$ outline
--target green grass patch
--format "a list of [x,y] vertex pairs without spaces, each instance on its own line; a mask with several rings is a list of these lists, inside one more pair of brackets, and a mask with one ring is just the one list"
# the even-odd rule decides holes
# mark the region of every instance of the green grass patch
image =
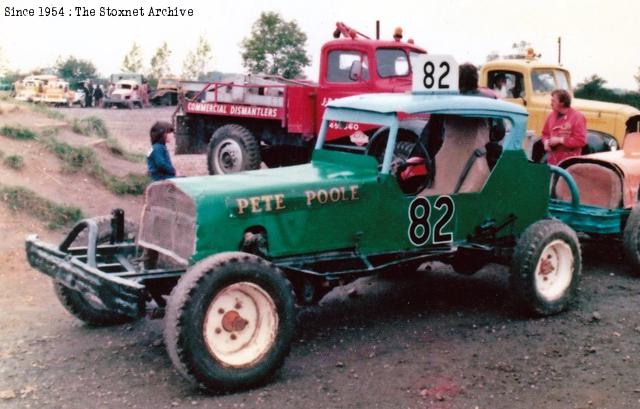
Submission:
[[70,172],[74,172],[83,171],[101,183],[110,191],[118,195],[130,194],[135,195],[141,195],[150,181],[149,176],[138,174],[129,173],[126,177],[120,177],[110,174],[102,167],[97,158],[95,151],[89,147],[75,147],[64,142],[59,141],[53,136],[49,136],[40,138],[46,149],[55,154],[64,164],[63,170]]
[[5,157],[3,161],[4,165],[6,166],[16,170],[21,170],[24,166],[24,160],[22,156],[18,155],[10,155],[6,157]]
[[101,138],[107,138],[109,134],[108,130],[103,120],[95,116],[88,116],[90,117],[83,118],[79,120],[78,119],[74,119],[71,125],[73,132],[83,135],[88,136],[95,135]]
[[46,105],[40,104],[28,103],[27,106],[34,112],[39,113],[51,119],[62,120],[66,119],[65,115],[58,111],[54,110],[50,108]]
[[120,144],[118,140],[112,137],[107,137],[106,140],[107,148],[115,155],[119,156],[128,161],[136,163],[140,163],[145,162],[146,156],[142,154],[132,153],[125,150]]
[[45,222],[48,228],[53,230],[58,228],[71,226],[85,217],[79,208],[64,205],[60,205],[38,195],[34,192],[24,187],[15,187],[0,186],[0,201],[4,202],[12,211],[17,211],[24,212]]
[[64,142],[57,140],[52,134],[46,137],[44,136],[40,139],[46,149],[53,153],[57,157],[62,160],[65,166],[63,169],[69,172],[75,172],[83,169],[88,170],[99,165],[96,155],[94,150],[88,147],[75,147]]
[[116,177],[112,175],[103,174],[103,182],[108,189],[112,192],[119,195],[129,194],[134,195],[140,195],[144,193],[146,186],[150,183],[151,179],[145,175],[129,173],[123,178]]
[[57,136],[59,132],[59,128],[57,127],[43,127],[40,133],[41,137],[47,138]]
[[107,147],[113,154],[121,157],[131,162],[139,163],[144,161],[145,156],[141,154],[130,153],[125,150],[117,139],[110,136],[107,127],[102,119],[94,116],[90,116],[79,120],[75,118],[71,125],[72,131],[75,133],[87,136],[95,135],[106,140]]
[[11,138],[19,140],[27,140],[36,139],[36,133],[28,128],[22,127],[7,126],[3,126],[0,130],[0,134],[4,135]]

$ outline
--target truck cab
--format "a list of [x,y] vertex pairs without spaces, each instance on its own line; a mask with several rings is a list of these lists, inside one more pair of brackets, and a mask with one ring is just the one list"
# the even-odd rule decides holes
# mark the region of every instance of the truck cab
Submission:
[[[326,43],[321,50],[321,61],[315,110],[317,118],[321,118],[328,103],[336,99],[357,94],[387,92],[404,92],[411,89],[412,75],[411,60],[421,54],[425,54],[426,50],[409,42],[399,41],[388,41],[372,39],[351,30],[347,26],[345,31],[340,31],[340,22],[337,30],[346,38],[340,38]],[[330,125],[329,140],[358,131],[366,131],[362,124],[348,123],[341,126],[336,123]],[[315,125],[314,134],[319,132],[320,124],[318,120]]]
[[[413,72],[410,63],[414,57],[426,54],[425,50],[414,45],[411,40],[402,41],[401,29],[396,29],[393,40],[372,39],[338,21],[332,39],[322,47],[319,77],[317,83],[302,79],[288,79],[272,75],[252,74],[238,76],[230,81],[218,81],[203,83],[181,82],[181,96],[175,118],[176,140],[176,154],[207,152],[208,173],[221,174],[259,168],[263,161],[269,168],[309,162],[314,141],[319,132],[325,108],[333,100],[354,95],[372,93],[401,93],[410,90]],[[375,125],[345,121],[330,121],[326,141],[361,149],[380,127]],[[402,125],[402,138],[416,139],[424,126],[426,118],[406,118]]]
[[[529,121],[528,128],[536,137],[540,136],[547,116],[551,111],[550,100],[553,89],[563,89],[573,94],[570,71],[558,64],[549,64],[538,61],[532,53],[524,58],[514,59],[496,60],[486,63],[481,69],[479,84],[497,91],[504,100],[525,106],[529,114]],[[614,150],[618,149],[622,145],[626,131],[626,121],[631,117],[640,115],[640,111],[628,105],[573,98],[571,106],[579,111],[586,117],[588,133],[588,143],[583,153]],[[497,83],[499,78],[504,78],[506,82],[502,89],[498,89]]]

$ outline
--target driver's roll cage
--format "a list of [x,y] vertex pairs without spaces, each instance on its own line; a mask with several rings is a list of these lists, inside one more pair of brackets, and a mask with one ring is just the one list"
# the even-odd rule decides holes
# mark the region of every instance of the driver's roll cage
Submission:
[[[522,138],[526,124],[526,115],[513,114],[509,112],[491,112],[473,109],[462,110],[458,109],[441,109],[436,111],[416,111],[415,114],[435,114],[453,118],[458,117],[464,123],[473,123],[472,118],[487,120],[481,123],[487,124],[481,129],[479,125],[475,128],[470,126],[468,131],[469,141],[453,146],[445,148],[447,159],[443,156],[442,160],[449,161],[438,166],[433,156],[436,152],[430,152],[418,136],[412,135],[411,142],[415,141],[419,145],[420,155],[424,157],[428,175],[423,186],[416,193],[423,195],[479,191],[486,181],[493,167],[484,160],[488,153],[484,143],[493,142],[501,150],[522,150]],[[378,152],[377,147],[387,139],[380,168],[380,174],[391,174],[395,150],[400,137],[400,119],[398,114],[402,111],[379,112],[329,106],[326,111],[315,148],[321,150],[324,144],[329,121],[356,122],[380,125],[385,128],[385,132],[377,132],[369,141],[365,153],[370,154],[372,149]],[[492,123],[494,119],[507,120],[511,123],[511,130],[506,136],[502,128],[502,134],[495,136],[496,132]],[[456,169],[452,174],[444,175],[446,169],[452,159],[464,156],[456,165]],[[431,179],[437,174],[436,167],[441,168],[440,186]],[[463,142],[466,136],[464,129],[458,129],[458,140]],[[455,145],[452,140],[444,145]],[[472,100],[480,98],[468,97],[461,97]],[[458,156],[456,149],[461,149]]]

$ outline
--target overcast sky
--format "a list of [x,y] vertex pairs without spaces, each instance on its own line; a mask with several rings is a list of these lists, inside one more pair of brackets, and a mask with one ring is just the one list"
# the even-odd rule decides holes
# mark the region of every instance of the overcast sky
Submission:
[[[213,0],[209,2],[189,0],[158,1],[140,0],[86,0],[82,1],[0,0],[0,49],[10,68],[24,70],[53,65],[58,56],[73,56],[92,61],[103,76],[119,71],[124,57],[135,41],[142,46],[145,65],[163,41],[167,41],[172,52],[171,65],[174,73],[180,74],[184,57],[189,50],[195,48],[199,36],[204,35],[212,46],[213,58],[210,69],[225,72],[244,72],[240,55],[240,42],[250,34],[251,27],[262,11],[275,11],[288,20],[295,20],[308,37],[307,48],[313,63],[306,71],[307,77],[317,80],[319,53],[322,44],[330,39],[336,21],[342,21],[371,36],[375,35],[375,20],[381,20],[382,38],[391,38],[394,27],[402,25],[406,38],[412,38],[431,53],[451,54],[460,62],[484,63],[489,52],[509,53],[512,43],[522,40],[530,41],[546,62],[557,62],[557,38],[562,36],[562,62],[572,73],[574,85],[595,73],[606,79],[609,86],[637,90],[637,84],[633,77],[640,65],[640,0],[542,0],[532,1],[500,0],[424,0],[406,1],[324,0],[320,1],[284,0]],[[99,11],[99,7],[128,8],[144,7],[145,17],[78,17],[69,15],[69,10],[82,5]],[[36,8],[53,4],[64,7],[65,17],[5,17],[5,7]],[[146,17],[149,6],[193,8],[194,17]]]

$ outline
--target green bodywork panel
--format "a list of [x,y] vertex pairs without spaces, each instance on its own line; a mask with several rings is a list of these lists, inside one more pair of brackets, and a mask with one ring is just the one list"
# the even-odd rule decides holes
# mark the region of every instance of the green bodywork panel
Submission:
[[363,255],[428,247],[433,244],[434,229],[440,220],[440,233],[453,235],[451,244],[462,242],[475,232],[476,228],[492,220],[500,224],[513,215],[516,221],[498,235],[518,234],[530,224],[546,216],[548,199],[549,171],[547,166],[530,163],[522,151],[505,151],[481,192],[450,195],[453,203],[453,213],[446,219],[447,206],[436,208],[435,203],[440,196],[427,197],[432,209],[428,220],[432,237],[423,244],[416,247],[409,238],[410,221],[409,206],[416,197],[403,194],[393,176],[379,173],[377,161],[372,157],[340,152],[317,150],[310,164],[284,168],[267,169],[220,177],[209,177],[176,179],[175,184],[196,201],[196,251],[192,259],[193,263],[215,253],[237,250],[244,233],[248,228],[260,226],[266,230],[269,244],[269,255],[274,258],[339,250],[352,249]]
[[[196,211],[196,241],[191,263],[220,252],[238,250],[246,230],[258,227],[266,231],[269,258],[279,258],[348,250],[364,256],[387,252],[421,250],[436,246],[454,247],[469,240],[482,225],[506,226],[495,234],[495,238],[518,235],[530,224],[548,216],[550,170],[548,166],[529,162],[521,148],[526,128],[526,112],[517,106],[485,98],[452,96],[424,97],[394,95],[339,100],[327,109],[316,148],[309,164],[244,172],[238,174],[174,179],[175,185],[194,200]],[[513,125],[503,143],[504,151],[481,191],[428,197],[405,195],[389,171],[398,127],[396,107],[398,112],[411,113],[423,110],[453,115],[507,119]],[[348,118],[356,122],[381,124],[389,127],[390,131],[384,161],[380,165],[373,156],[321,149],[329,120],[343,120]]]

